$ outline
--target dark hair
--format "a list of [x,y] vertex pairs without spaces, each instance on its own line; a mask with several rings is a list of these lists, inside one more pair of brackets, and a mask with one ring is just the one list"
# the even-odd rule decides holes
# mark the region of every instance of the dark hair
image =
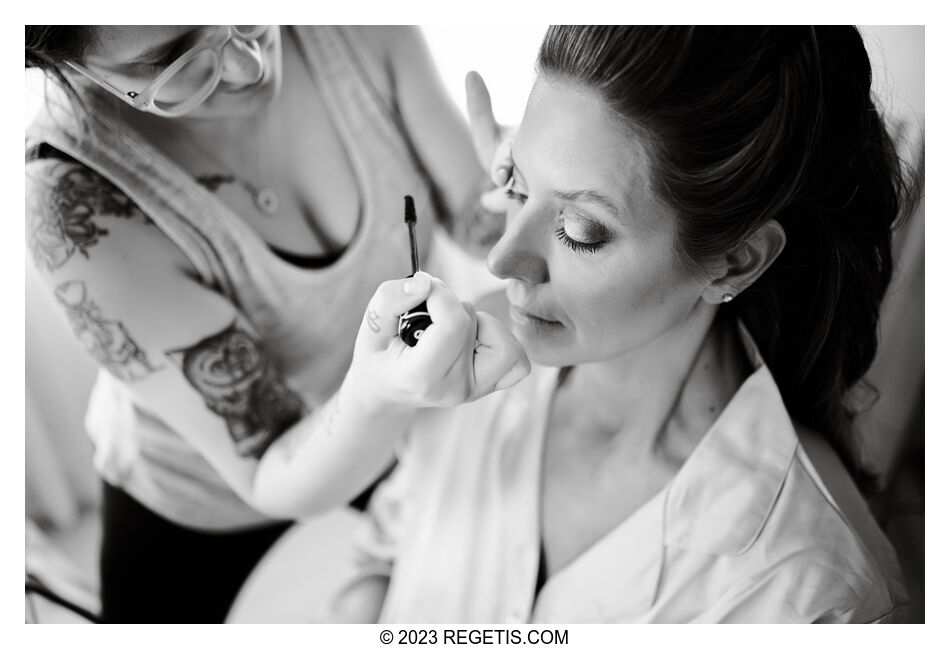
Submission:
[[60,66],[67,61],[81,61],[92,39],[93,32],[89,27],[68,25],[25,25],[25,67],[40,69],[51,79],[60,84],[67,92],[70,97],[81,104],[80,97],[63,73]]
[[786,247],[769,269],[728,306],[747,326],[775,378],[790,414],[798,423],[824,432],[858,482],[867,489],[871,476],[863,469],[851,426],[854,414],[845,397],[868,369],[876,354],[879,308],[892,274],[891,234],[908,192],[895,148],[870,95],[871,67],[861,36],[855,27],[707,27],[559,26],[548,29],[537,60],[540,74],[570,80],[592,89],[647,142],[652,161],[651,184],[658,197],[676,210],[680,256],[694,268],[733,249],[770,218],[779,221],[787,235]]

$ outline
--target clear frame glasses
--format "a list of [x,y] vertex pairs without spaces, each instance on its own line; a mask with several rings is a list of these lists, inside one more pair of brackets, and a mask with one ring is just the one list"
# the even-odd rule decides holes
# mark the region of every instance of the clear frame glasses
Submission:
[[248,26],[219,26],[170,64],[141,91],[121,90],[98,74],[78,63],[66,62],[69,66],[111,93],[137,109],[166,117],[175,117],[183,115],[197,107],[211,95],[220,81],[223,70],[223,49],[228,42],[236,38],[248,44],[257,55],[261,56],[258,40],[269,29],[269,25]]

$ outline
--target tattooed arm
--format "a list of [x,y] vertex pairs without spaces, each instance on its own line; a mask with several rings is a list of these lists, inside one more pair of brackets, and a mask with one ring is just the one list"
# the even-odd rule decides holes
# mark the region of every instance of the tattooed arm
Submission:
[[284,381],[249,322],[227,299],[194,280],[194,271],[183,254],[121,191],[92,171],[71,160],[45,159],[27,164],[27,243],[42,280],[63,312],[78,341],[100,365],[125,383],[139,406],[165,422],[188,441],[247,503],[271,516],[292,518],[316,513],[351,500],[392,462],[394,442],[408,424],[408,417],[374,419],[361,411],[359,402],[342,389],[321,409],[307,414],[302,399]]

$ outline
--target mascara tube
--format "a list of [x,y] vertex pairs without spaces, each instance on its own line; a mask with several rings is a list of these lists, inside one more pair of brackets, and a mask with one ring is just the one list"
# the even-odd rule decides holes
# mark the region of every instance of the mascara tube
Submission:
[[[424,331],[432,322],[428,312],[426,302],[424,301],[400,316],[398,324],[398,330],[401,340],[410,347],[414,347]],[[420,270],[417,245],[415,233],[416,215],[413,198],[407,195],[405,201],[404,216],[408,231],[410,245],[411,265],[412,272],[410,277]]]

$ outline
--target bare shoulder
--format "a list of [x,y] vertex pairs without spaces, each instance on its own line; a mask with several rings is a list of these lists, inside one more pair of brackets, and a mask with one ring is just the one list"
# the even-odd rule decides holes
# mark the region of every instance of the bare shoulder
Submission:
[[398,51],[414,44],[425,43],[421,27],[409,25],[360,25],[353,27],[354,32],[374,51],[383,58],[389,58]]
[[428,57],[428,51],[422,29],[416,26],[394,25],[363,25],[354,27],[355,32],[361,40],[383,65],[392,77],[399,76],[405,70],[415,69]]
[[76,337],[98,363],[126,382],[136,382],[160,374],[167,351],[184,348],[237,320],[232,302],[197,280],[194,269],[183,252],[121,189],[97,172],[76,161],[61,156],[28,161],[26,168],[26,243],[38,271],[37,278],[64,313]]
[[[27,244],[35,264],[42,271],[53,272],[79,260],[89,263],[127,263],[134,258],[143,263],[164,259],[165,263],[186,268],[188,263],[183,254],[127,195],[113,183],[97,172],[63,154],[26,162],[26,226]],[[130,254],[133,247],[136,255]]]
[[188,339],[192,331],[206,329],[205,320],[217,322],[228,316],[221,312],[233,308],[219,300],[209,300],[210,289],[199,282],[194,267],[179,247],[118,187],[100,174],[81,163],[67,158],[52,157],[28,162],[26,166],[26,243],[41,282],[64,307],[84,306],[104,314],[145,338],[151,334],[159,344],[174,344]]

